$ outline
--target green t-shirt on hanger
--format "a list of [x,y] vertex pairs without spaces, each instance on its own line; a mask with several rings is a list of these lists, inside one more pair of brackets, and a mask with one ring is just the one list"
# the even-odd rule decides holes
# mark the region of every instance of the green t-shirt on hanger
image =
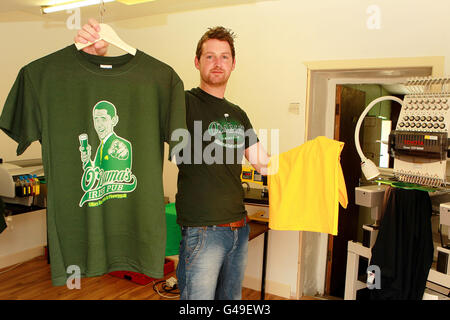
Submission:
[[176,129],[185,127],[185,103],[183,83],[171,67],[139,50],[135,56],[128,54],[117,57],[93,56],[77,50],[73,44],[65,48],[32,62],[21,69],[6,101],[0,120],[0,127],[18,143],[17,155],[21,155],[33,141],[39,140],[42,145],[43,164],[48,186],[47,211],[47,220],[52,279],[53,285],[64,285],[68,277],[67,268],[72,265],[78,266],[82,277],[96,276],[114,271],[125,270],[143,273],[154,278],[162,278],[165,254],[166,230],[162,176],[164,153],[164,142],[169,143],[170,151],[179,141],[171,141],[171,134]]

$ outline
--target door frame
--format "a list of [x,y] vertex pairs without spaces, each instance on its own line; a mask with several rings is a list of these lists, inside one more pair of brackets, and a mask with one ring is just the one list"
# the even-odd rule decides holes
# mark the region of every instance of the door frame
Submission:
[[[433,77],[443,76],[445,59],[443,56],[431,56],[429,57],[415,57],[393,58],[345,60],[309,61],[303,63],[307,69],[307,79],[305,113],[305,142],[321,135],[333,139],[334,131],[334,116],[336,93],[336,85],[348,83],[400,83],[406,78],[429,67]],[[296,299],[300,299],[304,295],[304,291],[314,291],[323,294],[325,289],[327,266],[327,259],[329,248],[328,235],[299,231],[297,283]],[[305,261],[314,260],[318,262],[313,268],[307,266]],[[318,250],[304,250],[312,243],[317,246]],[[317,114],[322,114],[322,120],[318,121]],[[316,279],[316,281],[306,281],[308,279]]]

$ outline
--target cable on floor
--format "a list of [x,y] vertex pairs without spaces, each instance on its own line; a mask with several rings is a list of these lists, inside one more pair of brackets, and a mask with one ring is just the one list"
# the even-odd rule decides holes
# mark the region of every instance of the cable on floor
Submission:
[[[165,298],[171,299],[175,299],[180,297],[180,292],[178,287],[176,283],[171,285],[167,284],[168,280],[162,280],[157,282],[153,281],[153,288],[158,294],[159,295]],[[161,289],[162,292],[163,290],[163,293],[160,292],[160,289],[158,289],[158,285],[159,285],[162,284]],[[170,294],[171,295],[166,295],[166,294]]]

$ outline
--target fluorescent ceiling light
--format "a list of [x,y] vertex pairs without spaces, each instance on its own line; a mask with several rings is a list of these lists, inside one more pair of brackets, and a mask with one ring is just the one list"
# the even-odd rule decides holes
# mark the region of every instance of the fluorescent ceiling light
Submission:
[[[59,11],[70,10],[76,8],[84,7],[87,6],[96,5],[102,3],[102,0],[83,0],[81,1],[75,1],[58,4],[45,6],[41,6],[42,12],[46,14],[47,13],[51,13]],[[114,0],[103,0],[104,3],[116,1]]]

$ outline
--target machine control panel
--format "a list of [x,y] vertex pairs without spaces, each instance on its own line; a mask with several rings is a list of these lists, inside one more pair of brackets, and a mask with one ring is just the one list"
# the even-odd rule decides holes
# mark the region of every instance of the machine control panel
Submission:
[[447,132],[450,125],[450,94],[414,94],[405,96],[400,115],[397,124],[396,130],[418,132],[416,131],[437,132]]

